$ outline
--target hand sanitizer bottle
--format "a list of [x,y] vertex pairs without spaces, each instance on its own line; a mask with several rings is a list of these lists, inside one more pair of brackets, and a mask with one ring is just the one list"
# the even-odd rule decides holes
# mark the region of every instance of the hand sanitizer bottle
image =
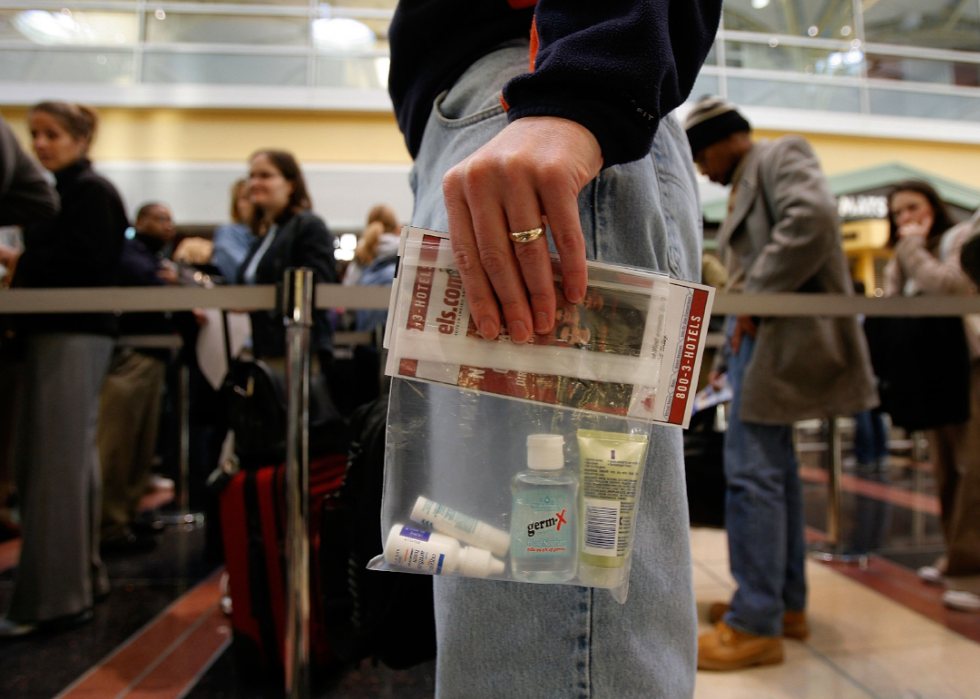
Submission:
[[561,435],[538,434],[527,436],[528,469],[516,475],[512,482],[513,504],[511,523],[511,565],[514,578],[529,582],[566,582],[575,577],[577,572],[577,525],[578,480],[573,471],[566,469],[563,448],[564,440]]

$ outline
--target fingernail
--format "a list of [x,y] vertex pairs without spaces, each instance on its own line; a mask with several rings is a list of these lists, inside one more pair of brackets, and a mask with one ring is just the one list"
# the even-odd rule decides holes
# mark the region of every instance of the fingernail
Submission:
[[509,326],[509,332],[514,342],[521,344],[525,343],[529,338],[529,334],[525,324],[521,321],[514,321]]
[[569,288],[566,292],[566,296],[567,300],[571,303],[576,304],[580,303],[584,298],[584,293],[581,289],[575,288]]
[[497,335],[497,330],[496,325],[490,318],[482,319],[479,324],[479,332],[486,340],[494,339]]
[[537,312],[535,315],[535,329],[537,333],[542,334],[548,332],[549,328],[548,315],[543,312]]

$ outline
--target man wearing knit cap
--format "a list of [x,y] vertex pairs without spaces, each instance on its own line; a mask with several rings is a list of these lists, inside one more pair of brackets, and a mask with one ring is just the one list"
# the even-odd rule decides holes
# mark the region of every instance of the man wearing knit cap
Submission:
[[[783,661],[782,636],[800,639],[807,637],[804,523],[800,480],[792,439],[792,423],[806,419],[829,419],[870,409],[878,404],[866,343],[855,318],[762,318],[741,316],[728,319],[727,373],[734,392],[730,424],[725,436],[724,458],[727,481],[726,517],[731,571],[739,587],[730,603],[713,604],[708,615],[717,627],[699,638],[699,669],[728,670]],[[854,293],[841,242],[837,207],[813,151],[803,138],[789,135],[774,141],[753,142],[749,123],[731,102],[708,96],[695,105],[684,126],[700,172],[719,184],[732,186],[727,217],[718,234],[718,246],[729,271],[726,293]]]

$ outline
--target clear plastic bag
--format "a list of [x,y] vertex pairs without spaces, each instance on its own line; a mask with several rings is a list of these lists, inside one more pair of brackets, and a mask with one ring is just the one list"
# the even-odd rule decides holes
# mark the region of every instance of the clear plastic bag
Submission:
[[626,601],[636,506],[653,426],[649,423],[588,411],[567,409],[396,378],[391,386],[382,526],[386,553],[370,563],[372,569],[392,570],[543,583],[584,585],[611,589],[617,600]]
[[711,288],[674,280],[649,271],[589,262],[586,301],[570,305],[561,292],[559,260],[553,259],[558,310],[555,331],[521,346],[504,335],[493,342],[480,338],[470,314],[446,234],[406,229],[389,314],[386,374],[392,376],[382,517],[384,553],[371,562],[369,568],[552,584],[576,584],[610,589],[617,600],[626,601],[637,503],[654,424],[685,425],[689,417],[713,295]]

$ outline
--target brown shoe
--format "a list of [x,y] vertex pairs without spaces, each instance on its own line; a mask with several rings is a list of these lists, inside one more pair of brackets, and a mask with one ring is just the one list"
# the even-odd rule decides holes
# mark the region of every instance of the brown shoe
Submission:
[[777,664],[783,661],[783,647],[781,638],[759,636],[739,631],[728,626],[723,622],[718,622],[714,630],[701,635],[698,640],[698,670],[728,671],[761,665]]
[[[783,614],[783,636],[789,638],[800,640],[805,640],[809,635],[809,630],[806,611],[788,611]],[[708,614],[708,621],[713,624],[722,620],[730,605],[723,602],[716,602],[710,606]]]

